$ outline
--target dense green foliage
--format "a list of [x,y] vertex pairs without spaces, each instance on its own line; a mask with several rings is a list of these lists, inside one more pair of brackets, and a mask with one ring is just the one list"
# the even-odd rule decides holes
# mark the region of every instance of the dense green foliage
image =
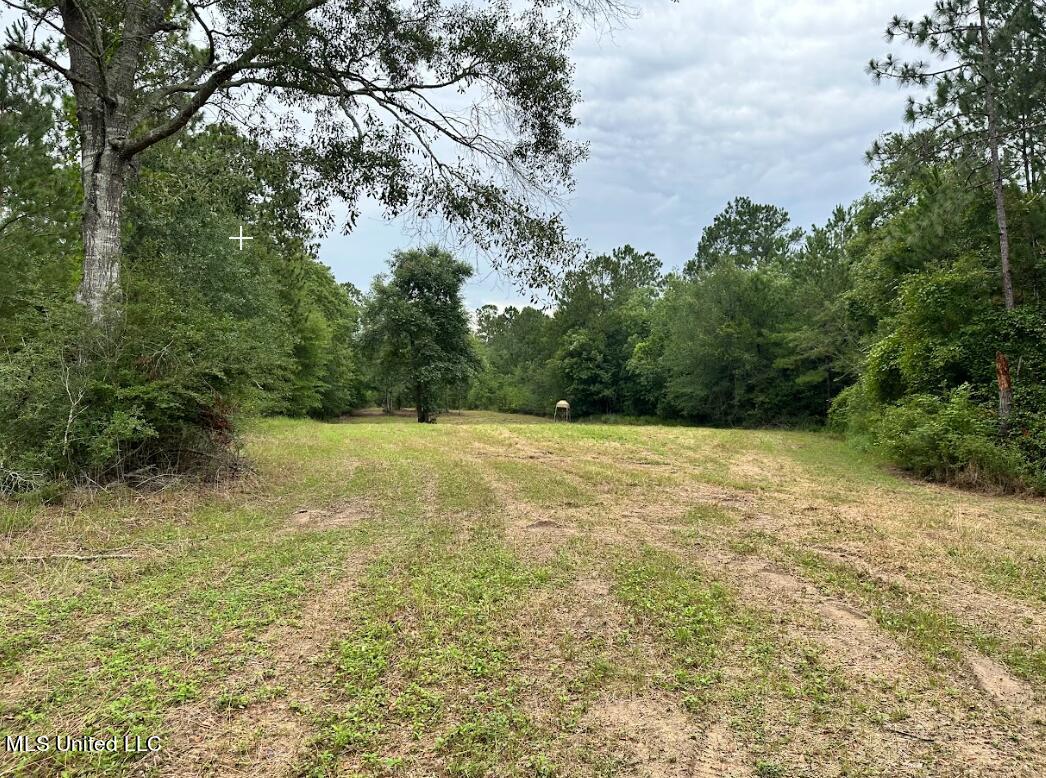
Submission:
[[[887,34],[925,48],[944,63],[902,62],[890,56],[869,65],[872,75],[930,90],[924,99],[912,99],[906,114],[915,131],[885,136],[872,147],[876,191],[806,233],[793,227],[784,209],[738,197],[703,231],[694,258],[662,280],[656,261],[639,262],[631,247],[591,260],[570,278],[550,315],[530,309],[479,312],[488,368],[471,394],[475,405],[547,413],[562,396],[583,413],[649,414],[723,425],[823,424],[845,431],[860,445],[877,447],[891,461],[922,476],[968,483],[1046,490],[1046,212],[1041,182],[1046,150],[1041,142],[1046,14],[1029,0],[962,0],[938,4],[923,20],[893,19]],[[606,272],[621,282],[607,286],[599,277]]]
[[366,304],[361,344],[370,361],[372,379],[380,391],[386,411],[402,404],[404,399],[414,405],[419,423],[433,421],[437,410],[447,406],[454,390],[466,386],[479,365],[461,295],[462,285],[472,273],[472,268],[434,245],[425,249],[396,252],[390,262],[391,276],[376,278]]
[[352,227],[366,198],[391,215],[407,213],[436,220],[485,248],[501,270],[533,285],[545,285],[560,262],[576,255],[576,242],[567,237],[560,214],[547,208],[547,200],[572,188],[574,165],[585,156],[585,145],[571,136],[577,99],[568,52],[581,19],[614,18],[621,10],[615,2],[541,0],[531,3],[388,0],[309,0],[273,3],[266,0],[212,0],[206,3],[148,0],[139,2],[0,0],[10,26],[0,47],[33,68],[33,78],[61,90],[77,120],[70,127],[80,180],[82,270],[77,295],[95,326],[121,317],[123,260],[121,238],[129,182],[147,162],[142,155],[218,115],[255,139],[275,139],[302,164],[295,180],[318,212],[336,198],[346,207],[346,227]]
[[54,91],[38,83],[33,70],[0,52],[0,258],[0,348],[5,348],[25,338],[24,322],[18,314],[32,306],[50,304],[61,298],[63,291],[71,285],[77,257],[77,176],[69,167],[70,146],[54,119]]
[[[354,339],[358,324],[358,301],[311,255],[308,227],[301,220],[294,170],[278,153],[263,150],[231,130],[217,125],[188,134],[145,155],[128,195],[125,237],[124,317],[107,332],[84,326],[84,311],[72,301],[80,258],[73,201],[79,180],[61,152],[67,117],[48,106],[21,67],[3,62],[1,93],[6,106],[18,100],[34,107],[33,124],[0,134],[0,155],[20,161],[3,183],[21,195],[4,200],[0,252],[4,255],[0,337],[0,489],[19,490],[57,479],[147,478],[157,471],[227,465],[235,412],[277,412],[292,415],[333,416],[357,406],[363,395]],[[227,239],[243,223],[257,236],[240,251]]]
[[[681,272],[662,277],[659,262],[628,247],[588,261],[566,279],[554,311],[481,308],[477,319],[487,367],[474,385],[469,400],[477,407],[551,414],[556,399],[567,398],[579,414],[655,415],[723,425],[831,425],[922,476],[973,483],[1046,489],[1046,302],[1041,295],[1046,286],[1046,210],[1040,198],[1015,186],[1008,188],[1013,234],[1013,268],[1019,304],[1010,312],[1000,302],[996,232],[991,191],[966,187],[955,167],[935,163],[912,169],[892,164],[879,170],[879,192],[835,213],[825,226],[797,234],[780,208],[733,202],[707,232],[697,258]],[[1014,419],[1001,434],[996,409],[995,352],[1014,355]],[[762,233],[789,237],[756,257],[750,241],[751,218],[766,218]],[[739,211],[747,213],[745,229],[732,231],[727,227]]]
[[[844,248],[852,229],[850,216],[840,209],[829,224],[806,236],[788,225],[788,214],[778,207],[760,206],[740,198],[706,232],[697,256],[681,274],[662,275],[661,262],[628,246],[588,260],[565,278],[552,315],[532,309],[480,310],[478,334],[486,351],[488,369],[472,390],[473,405],[548,414],[559,396],[568,399],[577,414],[658,415],[716,424],[820,423],[835,393],[853,379],[857,335],[839,296],[851,287],[850,259]],[[750,236],[760,231],[769,237],[754,249]],[[737,227],[736,213],[745,213],[744,225]]]
[[[887,59],[871,63],[872,74],[931,90],[907,110],[913,131],[884,136],[871,148],[874,190],[808,231],[795,226],[785,209],[738,196],[695,240],[695,255],[667,274],[657,258],[628,246],[584,259],[557,281],[551,309],[481,307],[471,330],[460,292],[472,269],[437,247],[398,252],[366,296],[338,282],[315,258],[309,217],[316,192],[395,195],[398,177],[366,178],[399,163],[395,154],[315,188],[318,159],[243,135],[227,125],[200,123],[138,155],[123,206],[121,305],[112,327],[86,327],[84,310],[72,302],[81,258],[76,121],[68,95],[48,87],[16,59],[0,58],[0,360],[0,490],[20,490],[53,480],[96,480],[227,463],[237,413],[333,417],[375,400],[392,409],[412,405],[423,422],[456,405],[544,414],[565,398],[576,416],[624,414],[718,425],[830,426],[921,476],[1009,488],[1046,489],[1046,203],[1041,182],[1046,156],[1042,136],[1044,12],[1028,0],[940,2],[925,21],[893,20],[889,32],[954,63],[950,68]],[[473,200],[428,190],[404,192],[394,211],[417,199],[433,214],[449,201],[487,230]],[[556,160],[569,173],[557,129],[569,123],[569,100],[552,125],[529,128],[546,140],[536,171]],[[550,264],[533,250],[517,268],[533,280],[546,281]],[[256,238],[240,251],[227,239],[243,224]],[[543,241],[520,237],[510,256]],[[545,237],[557,246],[563,237],[557,221]],[[355,157],[331,153],[329,165]],[[538,229],[528,217],[515,228]],[[412,186],[435,186],[422,176]]]

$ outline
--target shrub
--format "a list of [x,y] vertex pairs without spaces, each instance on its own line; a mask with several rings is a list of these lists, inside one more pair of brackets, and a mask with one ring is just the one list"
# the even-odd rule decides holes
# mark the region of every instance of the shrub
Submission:
[[926,478],[968,485],[1039,490],[1046,489],[1046,480],[1042,476],[1042,461],[1027,459],[1013,438],[999,435],[997,418],[992,409],[975,403],[971,398],[970,387],[963,385],[944,398],[927,395],[911,395],[896,405],[885,408],[874,430],[875,443],[886,457],[904,469]]
[[0,424],[5,432],[0,441],[0,489],[7,492],[28,490],[56,481],[104,483],[119,478],[140,479],[161,471],[208,471],[233,464],[231,410],[249,400],[255,389],[248,379],[260,371],[250,352],[248,333],[231,321],[186,306],[166,305],[154,298],[148,306],[128,305],[122,324],[105,333],[84,327],[83,313],[76,305],[48,312],[35,333],[22,349],[0,355]]

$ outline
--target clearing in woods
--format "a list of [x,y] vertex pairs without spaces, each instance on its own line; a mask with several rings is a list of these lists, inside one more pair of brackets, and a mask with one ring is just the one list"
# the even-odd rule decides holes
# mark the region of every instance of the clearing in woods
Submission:
[[254,424],[247,443],[256,474],[213,491],[171,486],[154,494],[102,493],[62,507],[1,506],[0,734],[160,735],[162,750],[143,754],[0,753],[0,774],[516,776],[1038,776],[1046,773],[1046,502],[961,493],[900,478],[827,436],[802,433],[544,423],[525,418],[467,412],[427,425],[369,415],[339,425],[277,419]]

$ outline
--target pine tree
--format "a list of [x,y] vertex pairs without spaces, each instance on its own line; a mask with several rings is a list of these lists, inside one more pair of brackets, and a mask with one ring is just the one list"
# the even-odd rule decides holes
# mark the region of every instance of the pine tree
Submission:
[[[918,136],[930,145],[929,154],[957,156],[977,174],[986,169],[994,197],[998,234],[1002,299],[1007,312],[1016,307],[1011,265],[1011,241],[1005,191],[1011,174],[1004,154],[1008,146],[1023,144],[1028,153],[1030,98],[1027,89],[1041,84],[1041,71],[1027,79],[1027,70],[1034,65],[1023,56],[1033,51],[1041,58],[1042,12],[1032,0],[938,0],[931,13],[918,20],[895,16],[886,30],[889,39],[899,38],[928,50],[940,64],[900,61],[891,56],[870,62],[869,69],[876,79],[891,78],[906,86],[934,87],[924,100],[909,99],[906,117],[910,123],[928,126],[931,131]],[[1012,392],[1008,361],[1001,349],[996,355],[1000,426],[1005,431],[1012,408]],[[1026,163],[1029,184],[1033,179],[1029,155]],[[878,143],[871,153],[878,156],[886,150]]]

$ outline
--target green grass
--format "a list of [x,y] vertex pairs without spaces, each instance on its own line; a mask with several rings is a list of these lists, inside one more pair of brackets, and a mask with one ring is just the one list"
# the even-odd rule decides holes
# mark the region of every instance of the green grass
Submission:
[[517,489],[523,500],[536,505],[550,507],[577,507],[591,502],[591,492],[582,484],[568,477],[559,471],[539,464],[525,461],[505,460],[495,460],[490,463],[496,473]]
[[[1041,614],[1046,508],[1038,503],[941,492],[898,478],[833,438],[820,434],[607,424],[554,424],[499,414],[459,414],[422,426],[401,417],[365,416],[335,425],[275,418],[249,422],[246,446],[255,474],[217,489],[184,484],[150,496],[121,490],[72,496],[63,504],[0,504],[0,735],[30,733],[161,735],[162,754],[0,754],[0,774],[124,775],[153,769],[203,770],[187,741],[204,737],[208,769],[316,775],[628,776],[656,757],[691,759],[711,725],[725,723],[744,770],[757,776],[794,775],[844,754],[846,775],[888,775],[897,771],[896,746],[876,750],[884,722],[905,722],[926,708],[961,734],[971,722],[1033,765],[1025,734],[993,716],[961,667],[964,654],[973,650],[998,659],[1040,697],[1046,685],[1046,652],[1033,638],[1040,626],[992,612],[979,622],[927,593],[955,582]],[[829,597],[859,605],[933,680],[869,679],[855,672],[838,645],[796,628],[807,614],[762,601],[720,565],[736,554],[766,559]],[[614,700],[649,701],[651,714],[693,731],[676,756],[656,741],[635,745],[657,727],[610,731],[597,713]],[[818,553],[835,542],[845,544],[873,566],[901,567],[920,590],[891,584]],[[905,744],[926,774],[960,775],[963,761],[948,746]],[[130,559],[13,561],[16,556],[127,553]],[[285,761],[265,758],[265,743],[285,744]],[[551,518],[551,530],[532,527],[534,518]],[[954,714],[957,698],[977,713]],[[196,727],[197,717],[229,729]]]
[[337,712],[326,720],[301,770],[311,775],[334,775],[344,760],[363,769],[393,772],[411,760],[410,742],[430,738],[451,775],[482,776],[498,764],[524,763],[540,756],[535,749],[546,739],[520,702],[521,680],[512,676],[512,658],[526,637],[514,626],[514,617],[536,590],[549,585],[558,573],[553,567],[523,564],[499,539],[491,523],[472,527],[466,541],[457,540],[453,526],[434,518],[412,525],[404,542],[371,565],[356,597],[346,605],[348,638],[336,642],[332,670],[339,686]]
[[830,562],[815,553],[786,548],[806,572],[828,590],[854,597],[868,609],[879,626],[897,635],[900,639],[916,648],[931,665],[937,666],[942,660],[953,663],[961,660],[964,649],[973,649],[997,658],[1020,676],[1041,685],[1046,685],[1046,647],[1032,645],[1022,646],[1014,645],[1003,636],[996,636],[963,622],[923,596],[905,589],[900,585],[881,582],[846,565]]

